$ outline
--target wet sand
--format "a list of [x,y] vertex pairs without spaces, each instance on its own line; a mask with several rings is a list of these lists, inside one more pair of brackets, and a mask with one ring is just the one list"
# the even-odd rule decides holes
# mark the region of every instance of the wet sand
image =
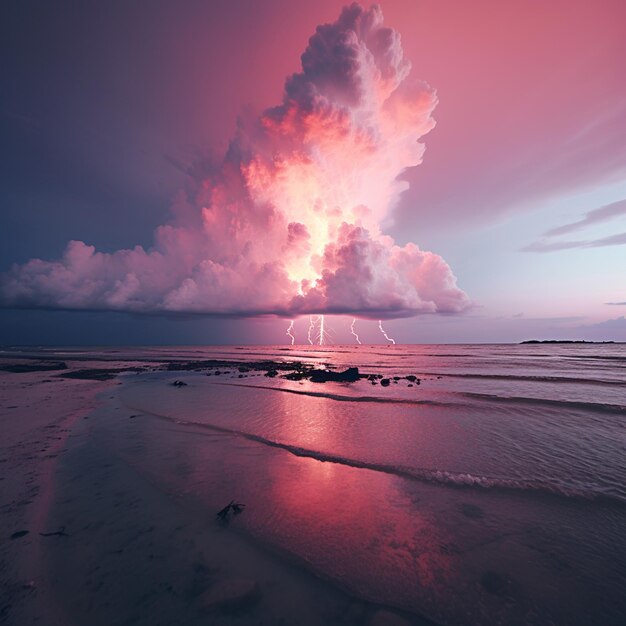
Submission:
[[[313,383],[306,367],[266,361],[214,362],[108,355],[70,357],[60,354],[53,357],[67,367],[37,372],[38,359],[22,360],[28,367],[0,374],[2,442],[0,459],[2,600],[0,622],[13,625],[214,624],[330,624],[362,626],[441,624],[618,624],[623,616],[623,504],[609,493],[594,501],[584,493],[544,490],[541,483],[482,481],[463,473],[439,472],[427,475],[387,460],[389,453],[406,465],[419,449],[425,463],[446,464],[445,453],[461,466],[479,446],[465,424],[449,421],[460,405],[431,400],[452,383],[433,373],[417,391],[407,373],[383,370],[391,385],[374,393],[369,376],[356,383]],[[605,429],[622,415],[612,388],[622,383],[605,378],[607,417],[598,422]],[[246,504],[242,512],[220,520],[215,514],[232,499]],[[521,415],[530,420],[536,412],[533,398]],[[476,458],[488,471],[490,459]]]
[[[217,503],[213,506],[169,489],[132,461],[142,444],[133,440],[133,420],[141,420],[119,401],[117,375],[131,376],[134,371],[158,370],[193,371],[201,364],[187,362],[111,363],[111,359],[54,361],[33,359],[3,359],[0,377],[0,417],[3,434],[0,451],[0,483],[2,490],[0,525],[0,623],[13,625],[44,624],[48,626],[134,624],[351,624],[393,625],[433,623],[421,617],[361,599],[309,572],[297,558],[253,540],[238,528],[238,520],[231,514],[225,522],[215,517]],[[252,362],[241,365],[261,375],[283,367],[280,363]],[[217,464],[222,467],[228,484],[228,455]]]
[[112,384],[85,380],[72,380],[56,377],[57,371],[38,371],[35,366],[34,371],[18,373],[3,372],[0,376],[0,495],[0,621],[13,624],[45,623],[54,609],[47,592],[49,582],[45,572],[43,543],[50,540],[39,533],[49,533],[48,516],[55,493],[56,484],[55,477],[58,458],[73,444],[71,431],[77,420],[87,417],[97,404],[96,396]]

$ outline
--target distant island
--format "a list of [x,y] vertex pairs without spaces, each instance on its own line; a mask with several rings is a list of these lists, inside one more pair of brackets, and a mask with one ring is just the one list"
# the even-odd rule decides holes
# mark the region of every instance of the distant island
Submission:
[[613,344],[617,342],[613,341],[598,341],[576,340],[526,340],[519,343],[522,344]]

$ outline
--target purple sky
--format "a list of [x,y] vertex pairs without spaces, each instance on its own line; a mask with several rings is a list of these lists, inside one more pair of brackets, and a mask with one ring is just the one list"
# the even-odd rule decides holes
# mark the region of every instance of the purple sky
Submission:
[[[424,81],[437,91],[436,127],[421,139],[427,148],[421,164],[400,176],[410,184],[381,226],[401,246],[412,243],[445,259],[473,306],[464,313],[424,315],[384,323],[398,342],[516,341],[528,338],[577,338],[626,340],[626,77],[626,9],[622,2],[450,2],[391,0],[381,3],[386,25],[400,32],[412,79]],[[184,2],[22,2],[4,10],[1,22],[0,123],[2,245],[0,251],[0,272],[33,259],[59,260],[69,240],[80,240],[106,253],[139,245],[151,248],[155,227],[167,223],[177,191],[189,184],[183,170],[200,161],[221,159],[235,131],[238,116],[253,117],[282,102],[285,77],[300,70],[300,57],[317,25],[336,21],[345,2],[296,3],[287,1]],[[52,311],[0,311],[1,343],[140,343],[283,342],[286,323],[276,319],[229,320],[192,316]],[[331,320],[337,342],[350,342],[349,317]],[[358,322],[366,341],[381,339],[375,322]],[[301,341],[308,321],[303,318],[295,322]]]

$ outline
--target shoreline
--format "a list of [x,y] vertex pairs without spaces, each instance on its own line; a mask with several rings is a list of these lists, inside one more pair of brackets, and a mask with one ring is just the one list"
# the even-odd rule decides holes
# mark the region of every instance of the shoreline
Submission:
[[[284,361],[174,358],[164,350],[160,358],[48,355],[40,372],[34,359],[22,359],[21,372],[2,372],[0,383],[1,417],[8,435],[0,448],[0,486],[9,516],[2,517],[2,609],[0,622],[12,626],[153,625],[157,619],[167,624],[245,626],[249,623],[360,626],[397,626],[459,623],[459,615],[475,623],[583,623],[594,614],[613,624],[622,604],[616,591],[624,575],[594,577],[624,543],[613,531],[623,518],[623,508],[586,498],[537,493],[531,473],[515,475],[516,489],[485,488],[475,479],[502,480],[474,444],[467,448],[477,433],[485,433],[490,446],[494,430],[508,414],[514,427],[530,428],[531,444],[539,433],[562,432],[563,442],[578,438],[576,428],[617,428],[619,415],[581,403],[597,387],[580,388],[581,402],[495,402],[485,399],[476,385],[493,385],[488,371],[477,369],[478,383],[458,370],[420,375],[423,384],[410,390],[409,371],[433,371],[431,362],[390,360],[379,364],[391,382],[389,388],[371,387],[368,373],[349,383],[336,379],[320,385],[307,375],[313,371],[348,372],[347,357],[320,367],[320,359],[303,363],[288,354]],[[559,379],[527,372],[510,385],[559,385]],[[215,514],[233,499],[247,506],[223,525]],[[446,400],[466,387],[470,386],[474,412]],[[395,471],[406,462],[409,473],[427,470],[427,480]],[[365,372],[376,371],[376,359],[357,361]],[[604,384],[601,391],[608,400],[620,391]],[[572,375],[559,388],[570,394]],[[611,448],[601,458],[612,459]],[[440,404],[428,401],[439,394]]]
[[[50,532],[47,526],[48,515],[56,494],[56,470],[59,457],[70,447],[71,431],[76,422],[90,413],[99,403],[98,396],[110,387],[111,383],[66,380],[50,378],[51,371],[34,371],[24,373],[7,373],[0,378],[0,419],[3,435],[0,445],[2,501],[0,507],[0,556],[2,576],[0,583],[0,617],[8,623],[23,624],[34,622],[43,614],[48,614],[52,605],[47,593],[47,581],[44,573],[42,549],[45,538],[40,533]],[[50,411],[50,400],[54,394],[54,411]]]

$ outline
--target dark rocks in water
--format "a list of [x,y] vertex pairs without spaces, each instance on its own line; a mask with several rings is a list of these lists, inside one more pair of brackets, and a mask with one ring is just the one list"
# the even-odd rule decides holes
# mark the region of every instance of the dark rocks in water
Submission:
[[30,533],[29,532],[28,530],[21,530],[13,533],[10,537],[11,541],[22,537]]
[[270,369],[272,370],[268,370],[265,374],[266,377],[268,377],[272,378],[277,376],[278,375],[278,371],[274,369]]
[[245,373],[250,371],[251,370],[247,367],[246,367],[243,366],[238,368],[238,371],[242,373]]
[[73,370],[57,375],[61,378],[87,380],[105,381],[114,379],[119,373],[130,372],[134,372],[136,373],[145,371],[145,367],[132,367],[116,368],[114,369],[110,368],[96,369],[98,368],[77,370]]
[[390,384],[390,379],[388,378],[384,378],[380,380],[380,384],[385,387],[389,386]]
[[411,382],[410,384],[409,382],[408,387],[413,387],[414,386]]
[[311,370],[310,379],[312,382],[323,383],[331,381],[332,382],[356,382],[359,378],[359,372],[357,367],[351,367],[342,372],[335,372],[327,370]]
[[301,381],[301,380],[309,377],[309,372],[303,371],[294,371],[296,372],[291,372],[284,375],[283,378],[290,380],[297,381]]
[[3,371],[13,373],[26,373],[44,371],[64,370],[68,368],[65,362],[47,362],[39,361],[34,363],[0,364],[0,371]]
[[221,371],[220,370],[216,370],[214,373],[216,376],[221,375]]
[[409,382],[415,383],[417,381],[417,377],[413,375],[407,375],[406,378]]
[[399,382],[400,378],[399,376],[395,376],[394,375],[393,380],[397,382],[398,380]]
[[185,382],[180,380],[177,380],[172,383],[172,386],[179,387],[187,386],[187,382],[186,384]]

